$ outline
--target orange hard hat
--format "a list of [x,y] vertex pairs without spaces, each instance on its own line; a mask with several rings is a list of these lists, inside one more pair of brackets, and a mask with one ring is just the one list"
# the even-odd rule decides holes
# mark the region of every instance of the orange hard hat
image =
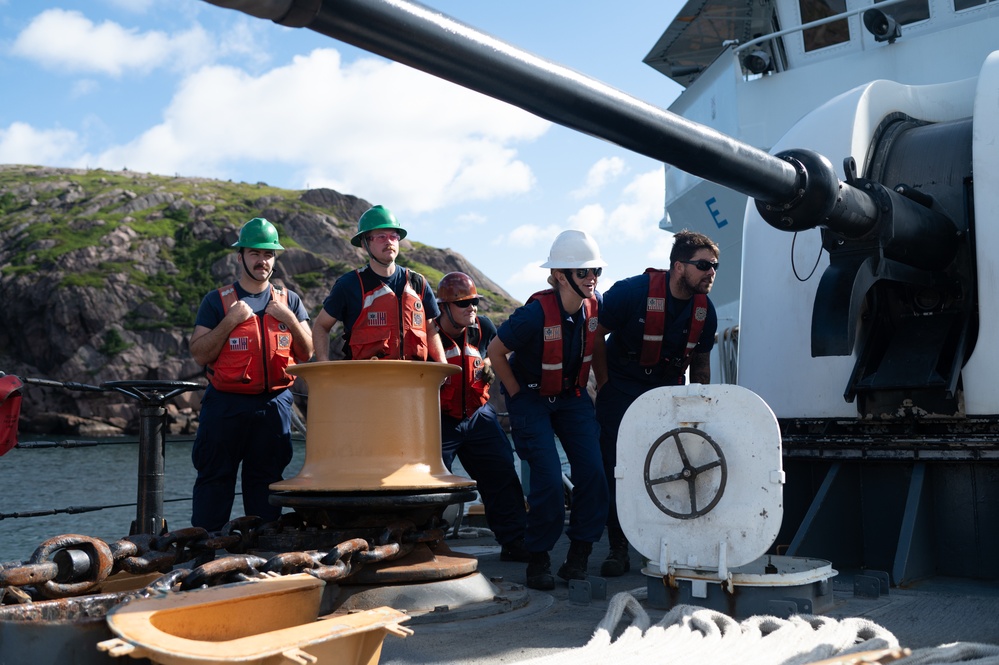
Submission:
[[478,296],[475,285],[473,281],[467,274],[460,272],[453,272],[445,275],[441,280],[438,286],[437,293],[437,301],[440,303],[454,302]]

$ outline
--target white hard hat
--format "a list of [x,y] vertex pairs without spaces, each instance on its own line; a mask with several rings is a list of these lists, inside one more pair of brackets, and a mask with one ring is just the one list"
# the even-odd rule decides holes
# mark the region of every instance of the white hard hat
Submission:
[[599,247],[596,242],[587,232],[579,230],[566,230],[559,234],[553,242],[548,259],[541,267],[560,269],[604,267],[608,264],[601,259]]

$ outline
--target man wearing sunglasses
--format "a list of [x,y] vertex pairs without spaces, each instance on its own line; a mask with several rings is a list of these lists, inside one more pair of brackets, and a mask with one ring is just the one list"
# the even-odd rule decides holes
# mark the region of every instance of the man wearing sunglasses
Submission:
[[381,205],[375,205],[358,219],[358,230],[351,240],[352,244],[365,250],[369,258],[368,265],[363,269],[343,274],[335,283],[313,326],[312,335],[317,361],[330,360],[330,332],[336,321],[342,321],[344,328],[344,355],[349,361],[379,358],[446,362],[436,326],[427,324],[440,314],[432,291],[424,276],[395,264],[401,241],[408,234],[392,213]]
[[567,230],[556,237],[543,268],[550,268],[550,289],[536,293],[501,325],[487,352],[505,394],[516,451],[530,468],[527,524],[524,547],[531,553],[526,572],[526,586],[546,591],[556,587],[551,570],[550,552],[561,536],[565,520],[565,501],[561,462],[556,445],[557,436],[571,467],[572,505],[567,533],[571,543],[565,560],[556,573],[562,580],[585,579],[592,545],[601,539],[607,515],[608,499],[593,403],[587,390],[592,355],[598,334],[599,298],[596,285],[604,263],[595,240],[582,230]]
[[[688,367],[691,383],[710,382],[710,352],[713,346],[717,323],[715,308],[708,298],[719,265],[717,245],[705,235],[685,230],[675,234],[668,271],[649,268],[642,274],[616,282],[604,295],[593,369],[597,380],[596,414],[601,427],[600,442],[610,495],[610,508],[607,525],[610,553],[601,566],[601,574],[606,577],[621,576],[630,569],[629,547],[617,516],[614,471],[617,458],[617,434],[625,411],[642,394],[657,387],[685,384]],[[606,346],[601,342],[608,332]]]
[[448,377],[441,386],[440,401],[441,405],[442,459],[450,472],[456,455],[469,476],[474,480],[483,503],[487,522],[501,548],[500,560],[528,562],[528,554],[524,546],[526,514],[523,492],[515,469],[511,444],[499,423],[495,409],[489,402],[489,385],[494,375],[486,355],[486,349],[496,333],[496,328],[489,318],[478,314],[479,297],[473,280],[463,272],[452,272],[442,277],[437,290],[437,298],[441,311],[437,323],[447,362],[462,367],[462,373]]

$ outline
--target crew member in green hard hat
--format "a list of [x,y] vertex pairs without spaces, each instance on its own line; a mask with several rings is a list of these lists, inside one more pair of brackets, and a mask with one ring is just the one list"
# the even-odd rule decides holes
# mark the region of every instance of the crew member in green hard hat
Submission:
[[344,324],[344,352],[347,360],[379,359],[430,360],[446,362],[437,327],[433,322],[440,314],[436,299],[425,277],[395,263],[401,241],[408,234],[392,213],[381,205],[376,205],[365,212],[358,220],[358,229],[351,241],[354,246],[363,247],[370,258],[365,268],[344,274],[335,282],[313,326],[312,337],[318,361],[330,360],[330,332],[337,320]]
[[309,360],[313,352],[308,312],[297,294],[270,282],[278,250],[283,250],[275,226],[261,217],[245,222],[233,247],[239,248],[240,276],[236,282],[208,293],[201,302],[189,346],[193,358],[206,368],[210,384],[204,392],[192,459],[198,473],[193,492],[192,525],[213,531],[221,529],[229,520],[234,499],[237,472],[242,464],[242,491],[245,514],[272,521],[280,517],[281,508],[269,504],[269,484],[282,480],[284,469],[292,459],[291,420],[293,377],[285,371],[289,366]]

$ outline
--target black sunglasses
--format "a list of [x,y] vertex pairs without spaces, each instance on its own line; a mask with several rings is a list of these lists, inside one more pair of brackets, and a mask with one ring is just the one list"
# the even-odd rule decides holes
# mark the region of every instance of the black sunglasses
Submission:
[[602,267],[586,269],[588,268],[579,268],[575,269],[575,274],[578,279],[585,279],[588,273],[592,272],[595,277],[600,277],[602,274]]
[[712,262],[707,260],[702,259],[697,261],[681,260],[679,261],[682,263],[695,266],[700,271],[706,272],[710,269],[718,270],[720,264],[716,261]]
[[453,301],[452,305],[453,304],[460,308],[467,308],[471,306],[478,306],[479,302],[479,298],[477,297],[467,299],[458,301]]

